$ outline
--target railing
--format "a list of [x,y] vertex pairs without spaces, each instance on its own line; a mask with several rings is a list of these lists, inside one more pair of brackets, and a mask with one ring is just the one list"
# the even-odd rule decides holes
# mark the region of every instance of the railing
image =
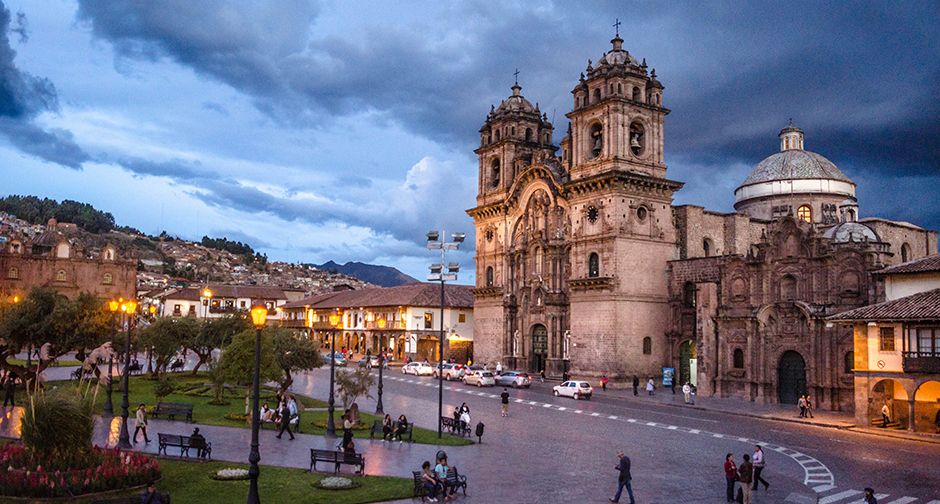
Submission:
[[940,373],[940,352],[903,352],[903,368],[906,373]]

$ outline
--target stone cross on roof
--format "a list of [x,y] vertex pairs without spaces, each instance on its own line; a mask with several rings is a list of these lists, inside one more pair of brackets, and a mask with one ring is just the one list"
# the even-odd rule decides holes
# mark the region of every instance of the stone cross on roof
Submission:
[[615,27],[615,33],[619,38],[619,26],[621,25],[621,21],[620,23],[619,18],[615,18],[615,23],[611,26]]

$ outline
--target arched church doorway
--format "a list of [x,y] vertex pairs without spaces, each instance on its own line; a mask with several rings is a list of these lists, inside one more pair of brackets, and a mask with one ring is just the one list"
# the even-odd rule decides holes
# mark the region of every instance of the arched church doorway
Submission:
[[686,340],[680,344],[679,351],[678,376],[678,385],[681,386],[688,382],[696,386],[697,364],[697,350],[695,342],[691,340]]
[[536,373],[544,369],[546,364],[548,344],[548,335],[546,327],[540,324],[535,324],[532,329],[532,354],[530,371]]
[[780,359],[778,367],[778,395],[780,404],[798,404],[799,396],[806,393],[806,377],[805,362],[802,356],[796,351],[789,350],[783,353]]

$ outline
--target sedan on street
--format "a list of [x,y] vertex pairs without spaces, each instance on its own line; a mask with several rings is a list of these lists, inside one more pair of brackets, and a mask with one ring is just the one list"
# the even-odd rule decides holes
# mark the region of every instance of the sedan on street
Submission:
[[463,379],[464,383],[468,385],[475,385],[479,387],[488,386],[495,386],[495,377],[493,373],[489,371],[474,371],[471,373],[467,373]]
[[565,382],[560,385],[553,387],[554,396],[565,396],[574,398],[576,400],[583,398],[590,399],[593,392],[591,385],[587,382],[570,380]]
[[412,363],[405,364],[402,368],[402,374],[412,374],[418,376],[424,375],[426,376],[430,376],[435,372],[430,364],[422,362],[410,362]]
[[528,388],[531,384],[531,379],[527,373],[519,371],[506,371],[496,377],[496,384],[500,386],[506,386],[516,388]]
[[[346,366],[347,362],[346,358],[342,354],[337,352],[333,354],[333,358],[336,366]],[[322,361],[326,364],[330,364],[331,359],[329,351],[328,353],[322,355]]]
[[[450,363],[443,363],[443,378],[448,381],[461,379],[461,371],[463,370],[464,366],[460,364]],[[435,368],[433,374],[434,378],[438,376],[438,368]]]

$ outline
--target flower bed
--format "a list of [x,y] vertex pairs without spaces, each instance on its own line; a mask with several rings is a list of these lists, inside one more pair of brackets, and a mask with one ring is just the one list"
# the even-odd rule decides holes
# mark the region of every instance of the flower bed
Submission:
[[160,478],[159,464],[155,458],[137,453],[94,447],[85,455],[76,459],[70,467],[54,457],[44,461],[19,444],[8,444],[0,448],[0,495],[21,497],[42,498],[73,496],[135,487]]
[[225,468],[219,470],[209,477],[215,480],[222,481],[233,481],[249,479],[249,473],[247,469],[229,468]]
[[361,485],[348,478],[332,476],[333,477],[327,477],[320,480],[313,485],[317,488],[329,490],[347,490],[357,488]]

